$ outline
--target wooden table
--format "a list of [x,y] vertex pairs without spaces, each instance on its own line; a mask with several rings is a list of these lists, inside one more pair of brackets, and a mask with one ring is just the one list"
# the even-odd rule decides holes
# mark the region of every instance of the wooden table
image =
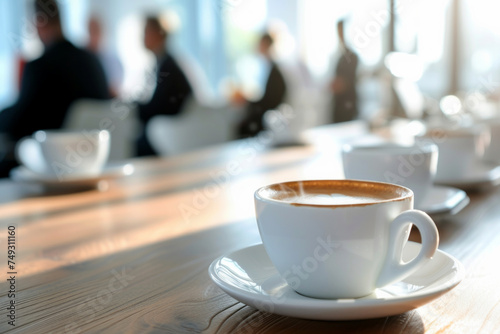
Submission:
[[[106,191],[95,190],[63,194],[47,194],[37,185],[22,185],[6,180],[0,182],[0,246],[2,281],[0,288],[0,333],[342,333],[500,333],[500,192],[496,190],[484,193],[470,194],[471,202],[462,212],[438,224],[441,238],[440,248],[460,259],[468,272],[463,282],[444,296],[418,309],[391,317],[360,321],[332,322],[303,320],[264,313],[238,302],[220,290],[209,278],[207,268],[215,258],[233,250],[260,242],[253,210],[253,191],[260,186],[284,180],[338,178],[343,176],[337,145],[299,146],[271,150],[266,148],[267,138],[239,142],[167,159],[133,160],[136,170],[134,175],[110,183]],[[7,259],[8,227],[15,228],[15,327],[8,324],[9,289]]]

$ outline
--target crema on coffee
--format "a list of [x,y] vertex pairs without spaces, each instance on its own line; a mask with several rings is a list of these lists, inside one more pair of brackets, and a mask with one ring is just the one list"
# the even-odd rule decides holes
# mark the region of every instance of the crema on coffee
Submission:
[[361,181],[353,181],[345,182],[341,180],[324,181],[310,181],[283,183],[270,186],[260,190],[259,196],[272,200],[288,203],[302,205],[324,205],[328,206],[345,205],[354,205],[376,203],[383,201],[400,199],[411,195],[411,190],[389,184]]

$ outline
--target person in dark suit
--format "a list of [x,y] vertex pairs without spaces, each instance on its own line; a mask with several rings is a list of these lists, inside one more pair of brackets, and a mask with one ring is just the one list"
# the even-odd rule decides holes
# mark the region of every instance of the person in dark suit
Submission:
[[157,17],[147,17],[144,34],[144,46],[156,56],[157,64],[156,87],[150,100],[146,103],[142,103],[138,105],[139,117],[143,125],[143,130],[137,142],[137,156],[158,155],[149,142],[146,135],[146,125],[154,116],[161,115],[175,115],[181,112],[185,101],[192,93],[192,88],[185,75],[172,55],[167,52],[167,44],[168,34]]
[[[265,33],[261,38],[259,44],[259,51],[267,60],[270,64],[270,70],[263,95],[259,100],[248,102],[245,113],[245,117],[240,123],[237,130],[239,138],[246,138],[254,136],[264,129],[263,122],[263,117],[266,111],[277,108],[283,101],[286,93],[287,88],[285,80],[279,67],[272,58],[271,53],[271,49],[274,41],[269,33]],[[238,99],[242,99],[242,97],[238,97]]]
[[358,118],[358,101],[356,83],[356,73],[358,65],[358,57],[352,50],[348,48],[345,42],[344,29],[344,21],[340,20],[337,24],[337,31],[340,45],[341,55],[337,63],[334,78],[331,85],[331,89],[333,93],[333,122],[336,123],[354,120]]
[[76,47],[64,38],[57,4],[56,0],[35,0],[36,24],[37,32],[45,48],[43,55],[39,58],[26,64],[24,68],[18,100],[15,104],[0,112],[0,133],[4,146],[0,158],[0,177],[7,177],[10,169],[17,165],[13,155],[14,144],[20,139],[42,129],[57,129],[62,126],[69,106],[76,100],[83,98],[109,99],[108,89],[104,72],[97,58],[92,54]]

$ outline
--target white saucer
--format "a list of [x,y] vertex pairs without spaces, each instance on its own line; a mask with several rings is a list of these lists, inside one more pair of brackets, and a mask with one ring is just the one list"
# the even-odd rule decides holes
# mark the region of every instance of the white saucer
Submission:
[[444,178],[446,177],[436,178],[435,183],[441,185],[459,188],[466,191],[477,191],[491,188],[500,184],[500,166],[497,166],[481,162],[478,162],[475,166],[460,179]]
[[105,166],[101,174],[94,176],[83,177],[81,176],[74,176],[68,175],[60,180],[55,176],[47,176],[36,173],[24,166],[17,167],[11,170],[10,175],[11,179],[18,182],[34,183],[41,184],[45,186],[53,188],[66,187],[90,188],[97,187],[100,182],[119,178],[125,176],[130,175],[134,172],[134,168],[132,164],[112,164]]
[[423,202],[415,208],[425,212],[432,216],[439,215],[452,215],[457,213],[463,209],[471,201],[464,191],[453,187],[434,186],[429,192]]
[[[341,299],[333,300],[308,298],[293,291],[280,276],[270,260],[262,244],[258,244],[231,253],[215,260],[209,267],[209,274],[213,281],[223,290],[237,300],[260,310],[281,315],[307,319],[326,320],[346,320],[363,319],[383,317],[403,313],[423,305],[440,296],[454,287],[464,278],[464,269],[460,262],[444,252],[438,250],[434,257],[416,273],[408,277],[401,282],[379,289],[372,295],[357,299]],[[408,242],[404,250],[404,257],[416,256],[420,248],[420,244]]]

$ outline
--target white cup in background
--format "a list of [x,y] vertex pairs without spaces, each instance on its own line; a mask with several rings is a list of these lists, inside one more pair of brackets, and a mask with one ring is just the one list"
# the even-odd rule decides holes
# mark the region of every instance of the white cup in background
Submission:
[[107,161],[109,155],[110,143],[110,133],[106,130],[86,131],[78,132],[58,130],[42,130],[34,133],[31,137],[27,137],[20,140],[16,148],[16,154],[18,159],[25,167],[38,174],[48,177],[56,177],[61,181],[68,177],[89,177],[99,175]]
[[455,180],[460,179],[476,167],[478,163],[482,158],[490,140],[489,130],[483,126],[470,126],[472,127],[450,128],[435,128],[429,129],[423,134],[415,137],[416,144],[429,143],[433,143],[437,145],[439,149],[439,154],[436,175],[436,180]]
[[[351,180],[320,180],[318,181],[294,181],[262,187],[255,192],[256,217],[261,238],[267,253],[283,279],[297,292],[309,297],[330,299],[337,298],[357,298],[371,294],[375,289],[401,280],[418,270],[436,251],[439,238],[437,229],[433,221],[423,211],[413,210],[413,194],[410,189],[393,184]],[[401,259],[403,247],[408,238],[412,223],[417,226],[422,237],[422,250],[413,260],[403,263]]]
[[344,145],[342,149],[342,157],[344,173],[347,179],[355,179],[385,182],[398,184],[411,189],[414,193],[415,206],[419,207],[433,186],[433,181],[435,176],[438,158],[438,148],[435,144],[429,143],[423,143],[410,146],[405,146],[388,143],[387,144],[367,145]]

